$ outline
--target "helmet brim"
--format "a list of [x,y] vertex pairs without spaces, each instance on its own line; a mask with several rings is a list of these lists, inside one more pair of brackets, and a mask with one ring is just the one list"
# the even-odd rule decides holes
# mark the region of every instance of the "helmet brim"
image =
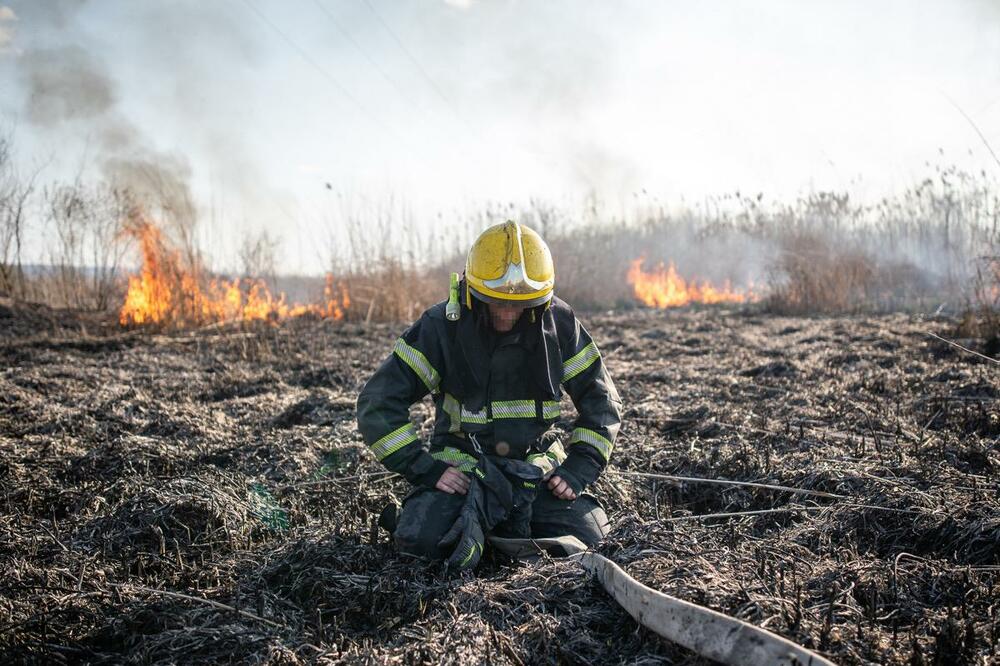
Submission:
[[553,293],[552,291],[542,295],[528,299],[500,298],[479,292],[474,286],[470,285],[468,287],[473,296],[484,303],[511,306],[520,306],[526,308],[536,307],[547,303],[552,299]]

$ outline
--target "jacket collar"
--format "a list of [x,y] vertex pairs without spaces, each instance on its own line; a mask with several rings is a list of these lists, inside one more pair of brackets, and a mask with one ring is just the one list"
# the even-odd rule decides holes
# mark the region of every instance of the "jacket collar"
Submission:
[[[471,410],[480,411],[485,405],[492,353],[497,336],[489,328],[489,323],[481,310],[470,311],[463,309],[461,317],[455,326],[455,337],[451,346],[452,366],[456,373],[459,386],[455,387],[465,405]],[[522,343],[526,349],[529,360],[527,369],[544,399],[553,400],[558,399],[562,367],[562,357],[552,309],[539,307],[534,309],[535,316],[534,321],[521,321],[518,325]]]

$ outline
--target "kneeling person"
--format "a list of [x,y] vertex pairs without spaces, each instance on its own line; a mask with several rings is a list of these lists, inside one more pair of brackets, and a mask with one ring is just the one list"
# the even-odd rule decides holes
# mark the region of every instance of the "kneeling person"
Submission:
[[[453,278],[451,298],[430,308],[398,339],[392,353],[369,380],[358,397],[358,425],[367,444],[386,468],[402,474],[415,486],[404,502],[394,537],[402,552],[446,560],[462,569],[477,565],[488,534],[511,537],[575,536],[590,547],[608,533],[608,519],[596,498],[583,492],[607,466],[621,419],[621,401],[595,344],[567,304],[554,296],[554,268],[548,247],[538,234],[520,223],[508,222],[485,230],[471,248],[461,282]],[[409,419],[409,406],[431,393],[436,407],[435,429],[426,449]],[[578,414],[566,453],[550,428],[559,419],[562,390],[570,395]]]

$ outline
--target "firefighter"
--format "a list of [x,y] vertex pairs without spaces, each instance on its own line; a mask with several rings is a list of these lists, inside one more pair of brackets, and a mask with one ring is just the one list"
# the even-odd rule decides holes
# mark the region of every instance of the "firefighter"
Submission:
[[[594,341],[565,302],[554,296],[554,267],[549,249],[539,234],[522,224],[510,221],[486,229],[472,245],[461,281],[453,274],[451,298],[428,309],[396,342],[393,351],[364,386],[357,401],[358,425],[365,441],[381,464],[414,484],[395,523],[394,538],[399,551],[441,560],[458,569],[474,568],[482,555],[487,534],[525,539],[571,535],[592,546],[608,532],[608,517],[596,498],[585,492],[608,464],[621,420],[621,401]],[[425,447],[409,417],[409,407],[430,393],[436,409],[433,433]],[[565,390],[578,412],[568,443],[564,447],[554,426],[561,416],[560,398]]]

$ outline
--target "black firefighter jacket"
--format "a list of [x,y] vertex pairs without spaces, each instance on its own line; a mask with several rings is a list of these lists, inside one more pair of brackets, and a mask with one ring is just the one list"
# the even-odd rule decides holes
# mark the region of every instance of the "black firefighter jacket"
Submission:
[[[397,340],[393,351],[362,389],[357,404],[359,427],[365,441],[380,462],[390,470],[403,475],[414,484],[433,486],[449,464],[470,465],[480,446],[485,454],[522,460],[544,454],[553,438],[542,435],[560,418],[560,398],[565,390],[578,411],[565,459],[561,460],[560,473],[577,492],[594,481],[609,461],[621,420],[621,401],[594,341],[565,302],[553,297],[551,304],[526,311],[510,334],[492,332],[485,306],[477,301],[471,311],[463,307],[459,322],[445,319],[445,301],[430,308]],[[409,417],[409,406],[431,393],[437,413],[429,447],[425,447]]]

